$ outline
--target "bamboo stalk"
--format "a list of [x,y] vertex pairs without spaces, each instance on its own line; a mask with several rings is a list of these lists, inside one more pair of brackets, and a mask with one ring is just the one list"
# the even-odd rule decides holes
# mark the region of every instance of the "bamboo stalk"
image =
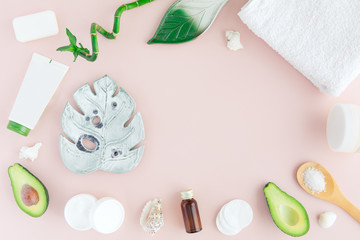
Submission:
[[99,51],[97,36],[97,32],[103,36],[108,39],[115,39],[120,30],[120,19],[123,12],[146,4],[155,1],[153,0],[141,0],[130,3],[121,5],[116,11],[114,16],[114,20],[112,32],[109,32],[99,25],[93,22],[90,29],[92,48],[92,53],[86,48],[84,48],[79,42],[80,47],[76,45],[76,38],[67,28],[66,30],[70,41],[70,45],[59,47],[56,51],[68,51],[74,53],[74,63],[79,55],[81,57],[89,61],[96,61]]

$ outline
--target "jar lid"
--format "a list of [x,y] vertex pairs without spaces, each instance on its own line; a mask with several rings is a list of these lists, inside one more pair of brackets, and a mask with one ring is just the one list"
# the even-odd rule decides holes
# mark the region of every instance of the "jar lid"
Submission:
[[98,232],[105,234],[113,233],[120,228],[124,220],[125,216],[125,212],[123,207],[121,203],[115,199],[110,197],[104,197],[96,202],[94,206],[90,212],[90,221],[92,228]]
[[331,110],[328,117],[327,124],[327,139],[329,146],[333,151],[338,152],[355,152],[359,150],[360,146],[360,106],[351,104],[336,104]]

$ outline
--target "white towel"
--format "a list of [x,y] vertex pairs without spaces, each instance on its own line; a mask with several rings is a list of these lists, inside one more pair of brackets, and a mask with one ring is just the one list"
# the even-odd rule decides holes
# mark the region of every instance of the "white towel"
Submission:
[[339,96],[351,82],[360,72],[360,0],[251,0],[240,10],[239,15],[242,20],[253,32],[267,43],[323,92],[335,96]]

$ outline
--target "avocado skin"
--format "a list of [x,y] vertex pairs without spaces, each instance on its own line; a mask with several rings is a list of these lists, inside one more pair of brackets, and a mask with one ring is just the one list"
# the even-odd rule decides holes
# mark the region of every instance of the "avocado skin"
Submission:
[[[310,227],[310,223],[308,215],[305,209],[301,203],[293,197],[289,195],[285,192],[280,189],[276,184],[272,182],[268,182],[263,189],[267,204],[268,207],[274,223],[281,231],[293,237],[299,237],[304,235],[309,231]],[[292,201],[294,201],[298,203],[300,207],[301,211],[304,215],[306,223],[305,222],[306,229],[302,232],[298,234],[293,233],[290,231],[286,231],[286,230],[279,227],[274,218],[272,213],[271,212],[271,207],[269,203],[270,199],[269,201],[267,194],[266,193],[266,188],[273,186],[283,194],[287,196]]]
[[[15,163],[14,165],[9,167],[8,170],[8,174],[10,179],[14,197],[17,203],[21,210],[22,210],[29,215],[33,217],[39,217],[43,215],[47,209],[49,204],[49,196],[48,191],[44,184],[34,175],[27,169],[20,164],[19,163]],[[17,180],[16,179],[12,179],[11,174],[10,172],[12,167],[17,167],[19,168],[26,174],[30,177],[31,177],[41,185],[44,191],[45,199],[45,205],[46,203],[44,210],[39,214],[31,212],[30,210],[22,207],[21,206],[23,202],[20,195],[20,198],[16,195],[15,190],[15,183],[12,182]],[[37,189],[34,190],[38,191]]]

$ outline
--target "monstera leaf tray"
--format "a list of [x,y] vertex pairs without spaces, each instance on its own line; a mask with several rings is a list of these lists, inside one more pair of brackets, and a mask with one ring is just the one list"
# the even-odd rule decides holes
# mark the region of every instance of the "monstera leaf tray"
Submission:
[[114,80],[106,75],[94,83],[95,94],[91,89],[89,84],[85,84],[76,91],[73,96],[76,104],[82,113],[78,112],[68,102],[66,105],[62,115],[62,127],[66,137],[60,134],[60,149],[63,162],[68,169],[74,173],[83,174],[89,173],[98,170],[102,170],[115,173],[123,173],[128,172],[135,168],[141,160],[144,149],[144,145],[138,146],[145,137],[144,125],[140,114],[138,111],[132,119],[136,104],[129,94],[122,88],[116,93],[118,86]]

